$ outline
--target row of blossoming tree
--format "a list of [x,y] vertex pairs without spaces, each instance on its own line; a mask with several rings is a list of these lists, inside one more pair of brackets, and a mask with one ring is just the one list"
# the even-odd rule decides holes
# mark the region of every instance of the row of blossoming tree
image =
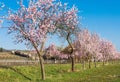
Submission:
[[74,43],[73,43],[75,50],[75,52],[74,50],[76,56],[78,56],[78,58],[81,57],[79,58],[83,60],[83,63],[86,59],[89,63],[89,68],[91,68],[91,62],[93,61],[96,68],[96,61],[99,62],[97,61],[102,61],[104,66],[105,62],[108,62],[106,61],[117,59],[117,58],[120,59],[120,58],[119,54],[116,53],[118,53],[115,47],[112,43],[112,42],[102,39],[95,33],[90,33],[87,29],[83,29],[82,31],[77,34],[77,37]]
[[[26,7],[26,4],[24,5],[22,0],[20,0],[18,10],[13,10],[8,8],[6,8],[6,10],[8,9],[8,14],[7,12],[6,16],[0,17],[1,20],[7,20],[9,24],[8,29],[9,27],[9,33],[13,33],[14,37],[16,38],[16,42],[20,43],[23,42],[24,42],[26,46],[31,45],[36,51],[39,58],[39,64],[41,68],[41,74],[43,81],[45,78],[44,63],[43,59],[44,47],[47,41],[48,36],[51,34],[55,34],[59,36],[64,38],[68,43],[69,50],[66,50],[69,52],[64,53],[63,51],[62,53],[56,49],[55,50],[55,46],[52,45],[50,49],[52,49],[50,53],[53,54],[59,55],[61,57],[65,58],[69,57],[71,60],[71,65],[72,63],[71,70],[73,71],[75,70],[74,67],[75,62],[74,61],[76,55],[78,59],[79,57],[84,60],[86,58],[88,59],[89,63],[93,60],[92,59],[96,62],[96,61],[101,60],[104,62],[110,59],[117,58],[114,54],[116,51],[112,43],[104,40],[100,40],[100,38],[96,35],[98,34],[90,34],[88,30],[79,30],[79,17],[77,14],[78,11],[76,7],[74,5],[72,8],[68,8],[67,5],[68,4],[63,4],[60,2],[52,0],[29,0],[29,1]],[[0,8],[3,12],[6,6],[2,3],[2,5]],[[64,55],[67,53],[69,55]]]
[[72,66],[71,70],[75,72],[74,67],[75,62],[79,62],[83,64],[83,70],[85,67],[85,62],[88,62],[89,68],[91,68],[91,62],[94,62],[94,66],[97,67],[97,62],[103,62],[103,65],[109,61],[118,60],[120,59],[120,55],[118,51],[117,51],[115,47],[112,43],[112,42],[102,39],[95,33],[90,33],[89,30],[85,29],[81,29],[81,31],[80,32],[76,32],[76,36],[75,40],[70,44],[73,46],[73,53],[71,54],[71,50],[72,50],[70,45],[66,46],[64,49],[60,50],[57,49],[57,45],[56,47],[55,44],[50,45],[47,49],[47,52],[49,52],[45,55],[49,55],[49,56],[61,59],[69,59],[67,60],[71,59],[71,55],[73,58],[73,61],[71,61],[72,65],[71,68]]

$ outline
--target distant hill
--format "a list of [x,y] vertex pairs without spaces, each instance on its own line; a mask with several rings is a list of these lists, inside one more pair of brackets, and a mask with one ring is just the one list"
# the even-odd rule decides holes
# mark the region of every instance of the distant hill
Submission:
[[10,52],[12,50],[3,49],[5,48],[0,48],[0,52]]

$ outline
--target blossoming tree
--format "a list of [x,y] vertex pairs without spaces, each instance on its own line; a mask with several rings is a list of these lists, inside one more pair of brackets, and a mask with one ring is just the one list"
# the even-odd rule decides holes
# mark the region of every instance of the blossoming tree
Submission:
[[114,58],[116,56],[117,50],[116,51],[114,44],[113,46],[112,42],[104,40],[101,40],[100,43],[100,53],[102,53],[102,58],[103,64],[104,66],[105,62],[112,58]]
[[71,63],[72,67],[71,65],[71,70],[74,71],[74,53],[73,55],[74,48],[72,44],[72,40],[74,39],[74,36],[78,30],[78,20],[79,16],[78,18],[77,13],[78,12],[77,8],[74,6],[70,9],[68,9],[66,4],[62,5],[61,6],[62,11],[61,9],[60,11],[60,15],[59,13],[60,18],[57,24],[57,28],[56,31],[60,36],[65,38],[68,43],[68,46],[70,46],[70,50],[69,55],[70,53],[71,62],[72,64]]
[[56,23],[58,20],[59,3],[57,2],[52,1],[54,0],[30,0],[27,7],[24,5],[22,0],[21,0],[19,4],[20,8],[16,11],[9,11],[7,19],[11,25],[9,27],[9,33],[14,33],[16,40],[18,43],[21,42],[25,42],[27,46],[28,45],[32,45],[35,49],[38,55],[40,64],[41,70],[42,79],[44,80],[45,78],[45,74],[43,60],[42,55],[43,57],[43,50],[44,46],[47,36],[48,33],[53,32],[56,27]]
[[[78,55],[80,55],[83,60],[84,63],[86,58],[89,62],[89,67],[91,67],[91,63],[90,65],[92,54],[91,56],[92,52],[92,48],[91,43],[92,45],[91,37],[91,33],[86,29],[82,29],[81,31],[77,33],[76,40],[74,44],[75,49],[76,47],[76,53],[77,51]],[[83,66],[84,68],[84,64],[83,62]]]
[[[88,29],[83,29],[79,32],[78,32],[76,37],[77,37],[74,43],[74,48],[75,46],[76,52],[75,50],[76,54],[77,54],[81,57],[82,61],[83,62],[85,62],[85,58],[89,63],[89,68],[91,68],[91,62],[94,58],[95,67],[96,67],[96,63],[97,55],[98,54],[100,49],[99,50],[99,45],[100,39],[98,35],[94,33],[95,34],[90,33]],[[84,63],[83,63],[83,67],[84,67]]]

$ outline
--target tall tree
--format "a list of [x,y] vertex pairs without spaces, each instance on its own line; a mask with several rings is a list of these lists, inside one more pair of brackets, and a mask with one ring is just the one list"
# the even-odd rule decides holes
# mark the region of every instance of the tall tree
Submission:
[[28,2],[28,6],[26,6],[24,5],[22,0],[20,0],[19,6],[20,6],[18,10],[14,11],[16,10],[11,11],[10,9],[8,12],[8,17],[6,17],[10,24],[9,29],[9,33],[14,33],[15,36],[14,37],[16,38],[16,42],[25,42],[26,45],[32,45],[36,51],[38,55],[39,59],[39,63],[41,68],[41,73],[43,81],[45,78],[45,74],[43,60],[43,52],[44,44],[45,44],[48,33],[52,33],[56,28],[56,24],[59,20],[60,19],[59,12],[61,4],[60,2],[56,2],[53,0],[31,0]]
[[102,57],[103,65],[103,67],[106,61],[108,61],[112,56],[113,58],[116,52],[116,50],[113,44],[112,43],[112,42],[104,40],[101,40],[100,43],[100,53],[102,53]]
[[100,51],[100,38],[96,33],[92,33],[94,34],[91,34],[91,47],[92,57],[94,61],[95,69],[97,67],[96,60],[97,62],[97,58]]
[[61,4],[61,8],[59,16],[60,16],[59,22],[57,23],[57,27],[56,31],[61,37],[65,38],[68,43],[69,48],[70,46],[70,51],[69,52],[72,64],[71,69],[73,72],[74,70],[74,53],[73,55],[74,48],[72,44],[72,42],[74,39],[74,37],[76,33],[78,30],[78,20],[79,16],[78,18],[77,13],[78,12],[77,8],[74,6],[70,9],[68,9],[66,4],[62,5]]
[[[91,61],[92,53],[92,49],[91,42],[92,44],[91,37],[91,33],[86,29],[82,29],[81,31],[77,33],[77,37],[75,43],[75,47],[80,56],[82,56],[83,61],[84,63],[86,58],[87,59],[89,63],[89,68],[91,68],[91,63],[90,65]],[[84,68],[84,64],[83,62],[83,66]]]

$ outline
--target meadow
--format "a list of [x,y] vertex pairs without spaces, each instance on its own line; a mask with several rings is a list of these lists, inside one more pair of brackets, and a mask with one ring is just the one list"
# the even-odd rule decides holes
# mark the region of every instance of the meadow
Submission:
[[71,72],[70,67],[72,66],[69,64],[45,64],[46,80],[41,80],[40,76],[40,72],[39,67],[38,65],[22,66],[11,66],[13,67],[5,66],[0,66],[0,82],[120,82],[120,63],[108,64],[104,66],[103,67],[101,63],[100,62],[97,68],[93,68],[95,67],[93,65],[91,69],[88,69],[87,65],[86,64],[86,69],[83,70],[81,64],[76,64],[75,67],[76,71],[75,72]]

